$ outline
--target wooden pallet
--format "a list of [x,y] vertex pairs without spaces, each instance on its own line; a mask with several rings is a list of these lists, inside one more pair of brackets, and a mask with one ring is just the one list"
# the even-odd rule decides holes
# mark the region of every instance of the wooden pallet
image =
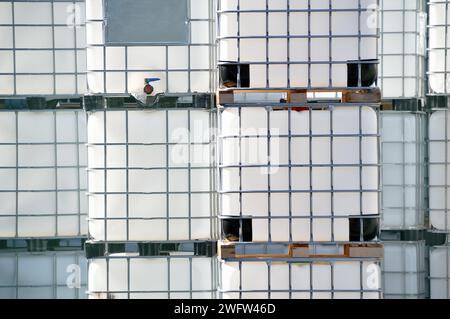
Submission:
[[[332,245],[328,244],[310,244],[306,243],[294,244],[270,243],[242,243],[218,241],[218,255],[220,259],[238,258],[271,258],[275,259],[280,258],[364,258],[382,258],[384,254],[384,248],[382,244],[378,243],[367,243],[361,244],[349,243]],[[274,246],[285,247],[285,253],[270,253]],[[252,247],[251,251],[245,252],[246,248],[242,249],[243,246]],[[261,251],[256,252],[258,246],[262,248]]]
[[341,103],[381,103],[381,92],[379,88],[371,88],[369,89],[296,89],[269,89],[265,90],[255,89],[231,89],[219,90],[216,96],[218,105],[231,104],[235,102],[235,93],[245,93],[249,94],[254,93],[275,93],[286,94],[286,103],[295,104],[305,104],[308,102],[307,95],[309,93],[342,93]]

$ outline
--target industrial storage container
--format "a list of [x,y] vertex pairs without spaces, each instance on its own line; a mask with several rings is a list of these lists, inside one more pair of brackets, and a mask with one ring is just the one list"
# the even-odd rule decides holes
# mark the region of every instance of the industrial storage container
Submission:
[[215,54],[214,50],[215,36],[213,0],[86,0],[86,11],[88,88],[91,93],[96,93],[118,95],[131,94],[137,97],[143,96],[146,79],[161,79],[152,83],[156,93],[175,93],[208,92],[214,91],[215,73]]
[[369,241],[376,238],[379,230],[379,205],[378,116],[373,107],[355,104],[318,104],[310,109],[290,107],[280,104],[272,107],[244,104],[221,105],[219,109],[218,161],[219,169],[219,212],[226,239],[238,238],[242,241],[279,241],[283,242],[336,241]]
[[425,229],[426,192],[425,184],[426,124],[427,116],[423,113],[392,111],[382,111],[381,118],[382,170],[382,229]]
[[87,215],[87,206],[84,193],[86,189],[86,122],[84,113],[80,110],[60,109],[62,110],[22,110],[18,111],[6,110],[0,110],[0,237],[77,237],[87,234],[87,224],[85,220]]
[[278,261],[267,259],[221,261],[220,268],[220,279],[219,298],[228,299],[326,299],[377,299],[382,298],[381,281],[381,273],[379,261],[370,259],[360,260],[352,258],[345,260],[334,260],[298,261],[294,260]]
[[94,256],[89,260],[88,273],[88,281],[89,297],[95,299],[215,299],[217,289],[217,260],[209,253],[203,255],[193,252],[194,243],[183,243],[173,251],[167,251],[165,256],[161,255],[142,255],[143,251],[134,253],[125,252],[121,253],[112,253],[102,256]]
[[88,113],[88,130],[89,232],[92,240],[120,241],[133,240],[137,241],[192,240],[203,240],[215,238],[214,181],[214,171],[212,167],[212,156],[213,138],[211,129],[214,118],[210,110],[190,108],[148,109],[117,109],[111,108]]
[[396,299],[402,298],[409,299],[423,299],[426,295],[426,260],[425,256],[426,252],[425,245],[425,241],[384,241],[384,257],[382,266],[383,276],[383,287],[384,297]]
[[449,192],[450,178],[450,110],[436,110],[430,117],[429,122],[429,195],[430,225],[433,230],[444,232],[450,232],[450,216],[449,212],[450,200],[450,192]]
[[450,94],[450,83],[449,79],[450,65],[448,60],[449,40],[448,42],[450,19],[450,2],[447,0],[431,0],[428,2],[429,10],[429,39],[428,43],[429,59],[429,64],[428,68],[430,93],[441,94]]
[[380,39],[379,50],[380,60],[379,81],[382,92],[384,98],[419,98],[424,97],[426,35],[426,2],[423,0],[380,0]]
[[55,249],[54,251],[34,252],[18,251],[14,252],[4,251],[0,251],[0,299],[82,299],[87,297],[86,291],[87,285],[87,263],[82,250],[61,250]]
[[447,244],[447,246],[436,246],[430,248],[430,299],[450,299],[450,248]]
[[276,0],[261,1],[249,0],[218,0],[218,37],[219,53],[218,60],[222,87],[281,88],[327,88],[366,87],[372,85],[377,77],[377,53],[378,27],[377,0],[352,0],[338,1],[320,0],[310,1]]
[[86,63],[85,10],[84,0],[65,1],[61,0],[36,0],[32,1],[0,1],[0,96],[23,96],[56,95],[61,96],[80,95],[86,92]]

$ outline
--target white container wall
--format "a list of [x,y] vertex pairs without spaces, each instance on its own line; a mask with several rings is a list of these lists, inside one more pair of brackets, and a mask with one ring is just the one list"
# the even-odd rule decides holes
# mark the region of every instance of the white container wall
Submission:
[[384,256],[382,268],[384,285],[383,286],[384,298],[395,299],[423,299],[426,295],[426,253],[424,241],[410,242],[394,241],[388,242],[384,241]]
[[113,254],[106,258],[89,259],[88,277],[89,298],[99,299],[212,299],[216,297],[217,284],[215,279],[217,272],[217,263],[216,258],[195,256],[188,257],[184,256],[156,257],[141,257],[123,254]]
[[450,44],[448,39],[450,22],[450,1],[446,0],[431,0],[428,2],[429,10],[429,39],[428,44],[429,48],[429,66],[428,66],[430,93],[441,94],[446,94],[450,93],[450,62],[449,60],[450,56],[449,52]]
[[14,253],[0,253],[0,299],[82,299],[87,298],[86,290],[87,286],[87,262],[82,251],[57,252],[35,253],[20,252]]
[[379,81],[383,98],[419,98],[424,97],[425,65],[426,33],[426,5],[424,0],[380,0],[380,41],[379,48],[380,58]]
[[46,0],[36,0],[32,1],[0,1],[0,96],[22,96],[59,95],[63,96],[80,95],[86,92],[86,48],[85,25],[85,7],[84,0]]
[[86,145],[86,120],[83,110],[45,110],[43,111],[0,111],[0,237],[77,237],[87,234],[87,205],[85,196],[86,186],[86,168],[87,162]]
[[152,240],[200,240],[215,238],[215,221],[213,205],[214,191],[214,174],[212,168],[212,145],[213,138],[210,134],[213,117],[209,110],[201,109],[174,109],[161,110],[112,109],[88,113],[89,217],[89,230],[92,240],[122,241],[129,240],[141,241]]
[[218,0],[218,27],[219,63],[231,62],[250,65],[250,88],[342,88],[348,86],[347,65],[348,60],[360,60],[377,59],[378,23],[377,0],[350,0],[340,1],[318,0],[311,1],[275,0],[260,1],[256,0]]
[[436,246],[430,248],[430,299],[450,299],[450,246]]
[[381,284],[381,271],[378,261],[360,261],[353,259],[346,261],[333,261],[299,262],[294,261],[282,262],[268,260],[264,261],[222,261],[220,267],[220,279],[219,298],[224,299],[344,299],[382,299]]
[[273,110],[263,107],[242,107],[237,104],[219,109],[218,163],[219,167],[219,214],[223,217],[248,217],[252,219],[253,241],[350,241],[350,216],[357,218],[377,218],[379,213],[378,123],[377,114],[370,106],[337,106],[318,110],[296,111],[292,109]]
[[381,116],[382,127],[381,134],[383,175],[382,176],[382,229],[394,229],[398,230],[411,229],[425,229],[425,215],[426,205],[425,201],[426,191],[425,184],[426,124],[427,116],[422,113],[391,111],[382,111]]
[[157,78],[161,80],[152,83],[156,93],[166,92],[171,93],[214,92],[215,57],[214,46],[215,41],[214,10],[213,0],[145,0],[141,1],[125,0],[86,0],[87,34],[87,53],[88,87],[91,93],[119,95],[130,94],[137,96],[144,95],[145,78]]
[[430,226],[437,231],[450,232],[450,193],[449,189],[450,185],[450,110],[438,110],[431,115],[429,121],[429,194]]

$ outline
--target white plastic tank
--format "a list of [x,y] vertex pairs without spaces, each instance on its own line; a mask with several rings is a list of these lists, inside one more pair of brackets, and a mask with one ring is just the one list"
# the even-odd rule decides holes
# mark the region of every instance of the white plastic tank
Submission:
[[86,168],[87,162],[86,145],[86,119],[83,110],[62,110],[20,111],[1,110],[0,115],[0,237],[75,237],[87,235],[87,204],[85,196],[86,186]]
[[423,299],[426,295],[426,253],[424,241],[411,242],[393,241],[384,241],[384,256],[382,268],[383,272],[383,286],[384,298],[395,299]]
[[426,24],[427,20],[425,0],[380,0],[380,39],[379,48],[380,58],[379,81],[381,91],[384,98],[419,98],[424,97],[425,90],[424,86],[425,74]]
[[448,60],[450,44],[448,40],[449,35],[450,15],[450,1],[446,0],[431,0],[428,2],[429,10],[429,38],[428,42],[429,56],[429,64],[428,68],[429,78],[430,93],[442,94],[446,94],[450,93],[450,79],[449,81],[450,64]]
[[219,298],[224,299],[378,299],[382,298],[381,285],[381,271],[378,261],[360,261],[353,259],[346,261],[288,262],[264,261],[222,261],[220,267],[220,279]]
[[36,0],[32,1],[0,1],[0,96],[29,96],[52,95],[65,96],[80,95],[86,93],[86,47],[85,24],[85,7],[84,0],[65,1],[61,0]]
[[426,121],[426,114],[420,113],[393,111],[381,111],[381,118],[382,170],[382,229],[425,229],[425,187]]
[[158,257],[140,257],[127,254],[113,254],[107,258],[89,259],[88,276],[89,297],[94,299],[213,299],[216,295],[217,284],[215,278],[217,263],[216,258],[195,256],[189,257],[184,256]]
[[449,246],[436,246],[430,248],[430,299],[450,299],[450,250]]
[[247,217],[252,218],[253,241],[350,241],[350,217],[373,217],[379,215],[378,146],[378,123],[377,114],[372,108],[363,106],[338,106],[321,110],[301,111],[280,109],[275,111],[264,107],[230,107],[220,109],[218,145],[219,183],[219,214],[223,217]]
[[450,200],[450,193],[449,189],[450,181],[450,112],[447,110],[438,110],[431,115],[429,121],[429,197],[430,223],[432,228],[439,231],[450,232],[450,216],[449,212]]
[[202,240],[214,238],[215,231],[213,202],[214,190],[212,160],[211,111],[203,109],[174,109],[149,110],[137,109],[113,109],[88,113],[88,126],[89,232],[91,237],[96,240],[120,241],[129,240],[143,241],[150,240]]
[[86,290],[87,288],[87,262],[82,251],[61,251],[57,252],[34,253],[22,252],[13,253],[3,252],[0,253],[0,299],[82,299],[87,298]]
[[348,85],[347,68],[347,61],[377,59],[378,21],[377,0],[345,0],[335,1],[323,0],[305,1],[283,0],[218,0],[218,26],[219,64],[230,63],[249,64],[249,87],[254,88],[338,88],[358,85]]
[[156,93],[166,92],[173,93],[214,92],[215,51],[214,53],[215,36],[213,0],[86,0],[87,56],[88,84],[89,92],[102,94],[121,95],[131,94],[138,97],[144,94],[145,78],[159,78],[160,80],[152,83]]

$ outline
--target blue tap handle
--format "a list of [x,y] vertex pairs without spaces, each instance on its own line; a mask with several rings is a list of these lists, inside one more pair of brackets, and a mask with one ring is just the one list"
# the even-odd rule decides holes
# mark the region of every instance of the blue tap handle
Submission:
[[145,81],[145,83],[149,84],[149,83],[153,82],[160,81],[160,78],[146,78]]

